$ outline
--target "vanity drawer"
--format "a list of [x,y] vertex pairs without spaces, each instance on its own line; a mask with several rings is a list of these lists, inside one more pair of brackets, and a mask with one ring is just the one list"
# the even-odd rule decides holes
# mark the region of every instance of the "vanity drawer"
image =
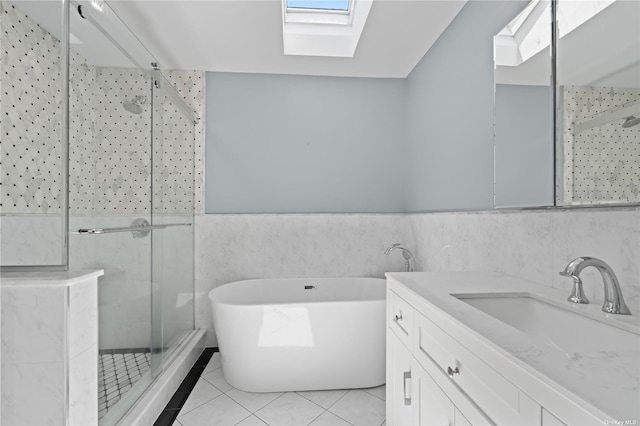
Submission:
[[515,424],[522,425],[533,424],[540,425],[541,419],[541,407],[495,370],[477,357],[426,317],[419,313],[415,313],[414,322],[414,345],[413,352],[416,359],[426,368],[430,363],[434,363],[448,375],[453,383],[472,400],[497,424]]
[[412,348],[413,321],[414,311],[413,307],[393,292],[389,292],[388,311],[388,326],[400,339],[407,348],[411,350]]

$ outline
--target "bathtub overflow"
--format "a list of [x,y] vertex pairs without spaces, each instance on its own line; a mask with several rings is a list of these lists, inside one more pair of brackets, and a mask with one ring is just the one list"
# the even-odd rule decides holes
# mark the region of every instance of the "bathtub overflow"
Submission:
[[314,289],[317,288],[313,285],[305,285],[304,288],[306,290]]

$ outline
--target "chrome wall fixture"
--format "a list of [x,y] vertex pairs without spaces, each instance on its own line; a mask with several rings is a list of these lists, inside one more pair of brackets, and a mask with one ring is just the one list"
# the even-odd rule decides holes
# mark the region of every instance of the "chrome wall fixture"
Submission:
[[133,114],[140,114],[144,111],[142,105],[146,104],[147,100],[146,96],[136,96],[131,100],[126,100],[122,103],[125,110]]
[[193,224],[189,223],[161,224],[155,225],[151,225],[146,219],[140,218],[132,222],[131,226],[127,227],[96,228],[81,228],[74,234],[103,234],[127,232],[132,232],[133,238],[141,238],[146,236],[153,230],[160,230],[168,227],[189,226]]
[[629,128],[637,125],[640,124],[640,118],[636,118],[635,116],[630,116],[625,119],[626,120],[622,123],[622,127],[625,128]]

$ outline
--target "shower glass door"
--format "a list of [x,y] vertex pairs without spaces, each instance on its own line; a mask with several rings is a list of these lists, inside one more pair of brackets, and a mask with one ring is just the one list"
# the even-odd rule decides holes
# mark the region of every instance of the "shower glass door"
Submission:
[[163,325],[154,329],[152,341],[152,365],[162,365],[179,343],[194,327],[194,236],[193,232],[194,192],[194,123],[193,112],[188,108],[175,88],[158,70],[153,75],[152,119],[153,141],[152,224],[166,226],[162,232],[154,232],[152,236],[152,309],[153,323]]
[[152,79],[149,72],[132,60],[132,55],[113,43],[111,34],[105,34],[104,21],[100,11],[87,7],[79,12],[77,8],[71,8],[70,33],[82,42],[70,45],[69,199],[70,213],[69,266],[70,270],[87,269],[105,269],[98,286],[99,382],[98,405],[100,424],[114,425],[152,382],[151,359],[153,349],[151,339],[153,329],[151,296],[152,250],[151,236],[143,232],[126,231],[127,228],[152,223],[152,154],[153,144],[151,122]]
[[105,3],[72,2],[70,23],[71,43],[70,56],[69,193],[69,269],[105,269],[98,286],[99,378],[99,417],[101,425],[115,425],[161,372],[171,352],[185,335],[194,328],[193,305],[193,118],[188,120],[182,100],[168,82],[151,65],[155,61]]

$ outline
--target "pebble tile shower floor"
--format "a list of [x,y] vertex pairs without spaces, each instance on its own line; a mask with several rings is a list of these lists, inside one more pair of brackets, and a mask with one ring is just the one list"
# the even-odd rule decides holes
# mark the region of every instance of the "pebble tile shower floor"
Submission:
[[129,352],[113,353],[113,351],[107,351],[104,353],[100,353],[99,360],[98,391],[98,401],[99,419],[103,418],[111,407],[113,407],[121,398],[150,368],[150,353],[141,351],[135,352]]
[[214,353],[188,397],[177,413],[177,420],[173,415],[169,421],[157,421],[156,425],[172,424],[178,426],[369,426],[378,426],[385,425],[385,386],[362,389],[296,392],[250,393],[233,388],[224,378],[220,362],[220,353]]

